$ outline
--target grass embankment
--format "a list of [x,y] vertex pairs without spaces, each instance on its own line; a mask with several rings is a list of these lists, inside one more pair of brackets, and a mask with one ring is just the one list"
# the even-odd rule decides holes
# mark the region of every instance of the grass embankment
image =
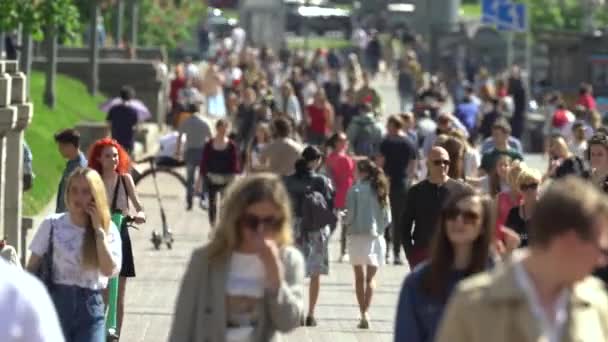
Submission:
[[73,127],[82,120],[97,121],[104,119],[104,114],[98,109],[98,105],[104,100],[103,96],[92,97],[88,93],[84,84],[74,79],[58,74],[56,81],[56,104],[55,109],[51,110],[43,104],[44,84],[44,74],[40,72],[33,72],[31,78],[31,99],[34,104],[34,114],[32,122],[26,130],[26,139],[32,151],[33,157],[33,168],[36,176],[32,190],[25,193],[23,202],[24,215],[30,216],[39,213],[55,195],[60,178],[66,163],[57,150],[52,136],[61,129]]
[[465,3],[467,4],[462,4],[460,7],[461,15],[465,18],[470,19],[481,18],[482,11],[481,4],[479,3]]

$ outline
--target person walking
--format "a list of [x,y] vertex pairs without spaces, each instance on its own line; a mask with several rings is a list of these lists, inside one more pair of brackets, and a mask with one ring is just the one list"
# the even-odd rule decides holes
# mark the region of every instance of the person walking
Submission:
[[[129,203],[133,204],[135,211],[134,220],[135,224],[142,224],[146,222],[146,218],[142,204],[137,194],[132,176],[129,174],[130,160],[126,151],[115,140],[108,138],[103,138],[94,143],[89,153],[89,167],[97,171],[102,176],[110,209],[112,214],[118,213],[124,216],[133,215]],[[119,281],[117,304],[117,333],[119,337],[123,323],[127,279],[136,277],[132,245],[128,225],[124,224],[119,228],[122,245],[122,262]]]
[[[327,171],[336,190],[334,204],[335,209],[343,218],[342,214],[346,208],[345,208],[347,193],[353,184],[355,176],[355,161],[348,153],[348,137],[343,133],[335,133],[330,140],[333,144],[333,150],[327,157],[325,162]],[[340,248],[340,253],[339,262],[345,261],[346,255],[346,237],[348,225],[343,221],[341,225]]]
[[367,98],[365,102],[361,105],[359,113],[357,116],[353,117],[347,129],[346,133],[352,146],[352,150],[355,156],[360,157],[375,158],[378,153],[383,134],[381,126],[376,119],[371,106],[371,98]]
[[52,244],[52,282],[49,291],[55,305],[66,342],[101,342],[106,340],[104,304],[101,291],[107,287],[109,278],[119,274],[122,259],[120,234],[110,218],[110,211],[102,178],[95,170],[88,168],[76,168],[66,182],[66,201],[67,212],[50,215],[44,219],[33,238],[29,248],[32,253],[27,265],[27,270],[35,274],[39,269],[43,258]]
[[120,98],[122,102],[112,107],[108,113],[106,119],[112,138],[119,142],[124,149],[130,154],[133,152],[135,140],[135,127],[138,122],[138,116],[137,111],[129,102],[135,98],[135,90],[129,86],[123,86],[120,91]]
[[319,89],[314,96],[314,99],[312,103],[306,107],[306,118],[308,129],[306,139],[310,144],[319,146],[324,144],[330,133],[333,131],[335,114],[332,106],[326,96],[324,90]]
[[73,129],[65,129],[55,134],[54,139],[63,158],[68,160],[63,172],[62,177],[59,183],[56,201],[56,213],[61,213],[66,211],[65,192],[65,185],[68,178],[75,169],[79,167],[87,167],[87,162],[86,158],[80,149],[80,136],[79,132]]
[[293,174],[295,170],[294,165],[299,158],[304,148],[301,144],[291,138],[291,134],[292,128],[286,118],[278,118],[273,121],[274,140],[269,143],[260,151],[260,164],[264,166],[266,171],[272,172],[282,176],[287,176]]
[[529,223],[534,213],[539,197],[539,190],[542,181],[542,177],[538,171],[528,168],[523,168],[518,176],[515,185],[521,195],[521,201],[518,205],[511,208],[508,213],[504,222],[504,225],[518,234],[521,242],[518,247],[528,247],[529,228],[530,229]]
[[[331,205],[334,201],[335,193],[330,180],[324,176],[316,172],[322,161],[322,154],[315,146],[308,146],[304,150],[300,159],[296,162],[294,174],[284,178],[285,185],[290,195],[294,219],[293,228],[297,247],[302,251],[306,261],[306,274],[310,279],[308,312],[304,324],[308,326],[316,326],[315,310],[320,290],[320,276],[329,274],[329,248],[330,228],[328,224],[322,227],[307,227],[306,222],[310,221],[312,217],[305,217],[304,206],[307,193],[315,193],[320,196],[326,205]],[[326,206],[326,210],[333,210],[333,208]]]
[[468,186],[448,176],[450,161],[447,151],[441,147],[436,146],[431,149],[427,160],[428,178],[411,187],[407,194],[405,208],[399,229],[403,237],[402,241],[410,268],[413,269],[428,257],[430,240],[436,230],[439,213],[445,202],[452,195],[467,190]]
[[370,329],[370,324],[369,310],[376,285],[375,278],[378,268],[384,264],[386,249],[386,245],[383,238],[383,233],[391,222],[391,215],[389,199],[389,188],[388,181],[381,169],[368,159],[362,159],[357,164],[358,182],[348,191],[347,200],[347,213],[344,224],[348,227],[348,244],[349,258],[354,270],[355,280],[356,296],[361,316],[358,328],[363,329]]
[[417,148],[405,134],[403,130],[404,123],[399,116],[390,116],[387,122],[387,134],[380,143],[379,154],[377,161],[379,166],[383,168],[385,175],[389,178],[390,189],[389,193],[390,197],[391,212],[393,216],[392,224],[390,228],[385,231],[385,237],[387,244],[392,240],[393,258],[393,262],[396,266],[403,264],[400,254],[403,245],[399,228],[401,219],[405,208],[403,200],[406,196],[409,185],[415,178],[417,163]]
[[248,173],[253,173],[263,171],[265,168],[261,161],[261,154],[264,149],[271,141],[271,131],[270,127],[267,123],[259,122],[256,128],[256,133],[254,138],[250,144],[247,149],[245,161],[245,171]]
[[208,216],[211,227],[215,227],[216,220],[219,203],[218,197],[221,197],[224,190],[234,179],[240,171],[237,145],[229,138],[230,123],[224,119],[220,119],[216,122],[215,131],[215,136],[206,143],[204,147],[199,172],[199,177],[196,184],[197,191],[201,193],[203,181],[207,184],[206,189],[209,202]]
[[[604,193],[608,193],[608,138],[605,134],[597,133],[589,139],[588,143],[589,149],[588,148],[587,158],[591,167],[591,175],[590,179],[593,184]],[[608,266],[605,266],[596,270],[595,275],[604,281],[605,284],[608,284]]]
[[[206,142],[210,139],[212,135],[210,126],[206,120],[199,114],[200,110],[200,105],[191,105],[189,109],[194,113],[188,118],[182,122],[178,129],[179,134],[176,147],[175,155],[177,160],[184,159],[186,166],[186,180],[187,194],[186,196],[187,210],[191,210],[193,206],[194,190],[194,185],[196,177],[196,170],[200,165],[202,159],[203,151]],[[184,135],[186,139],[185,144],[182,143]],[[182,150],[184,153],[182,159]]]
[[490,247],[494,237],[494,227],[491,200],[470,189],[450,198],[440,213],[439,226],[433,237],[429,259],[415,268],[406,278],[400,292],[395,322],[395,342],[433,342],[448,299],[458,283],[464,278],[486,270],[491,263]]
[[519,341],[524,342],[547,341],[608,341],[608,295],[603,284],[590,276],[595,267],[606,265],[608,245],[608,198],[588,183],[575,177],[567,177],[552,183],[540,199],[530,221],[529,247],[514,255],[513,259],[503,266],[462,281],[450,300],[437,333],[436,342],[476,342],[487,341],[490,335],[493,342]]
[[180,286],[175,306],[174,317],[168,341],[175,342],[207,341],[212,342],[278,342],[282,333],[288,333],[299,326],[303,313],[304,260],[298,250],[292,247],[291,218],[288,195],[281,181],[277,176],[266,173],[260,173],[236,180],[227,191],[224,203],[225,210],[220,212],[214,237],[206,246],[197,249],[193,252]]

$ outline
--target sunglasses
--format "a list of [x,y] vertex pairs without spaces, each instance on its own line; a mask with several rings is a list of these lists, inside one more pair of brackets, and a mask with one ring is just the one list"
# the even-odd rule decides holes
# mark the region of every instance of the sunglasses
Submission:
[[459,208],[449,208],[444,211],[444,217],[448,220],[454,220],[458,218],[458,217],[462,217],[464,223],[469,224],[477,223],[480,219],[480,214],[472,210],[463,210]]
[[440,160],[433,160],[432,163],[436,166],[449,166],[450,164],[450,160],[438,159]]
[[274,232],[278,232],[281,228],[284,222],[284,219],[273,216],[267,216],[263,217],[251,214],[245,214],[239,221],[241,226],[245,227],[253,231],[259,231],[259,227],[262,226],[264,230],[270,230]]
[[520,187],[520,189],[521,191],[536,190],[538,189],[539,185],[538,183],[531,183],[529,184],[522,184]]

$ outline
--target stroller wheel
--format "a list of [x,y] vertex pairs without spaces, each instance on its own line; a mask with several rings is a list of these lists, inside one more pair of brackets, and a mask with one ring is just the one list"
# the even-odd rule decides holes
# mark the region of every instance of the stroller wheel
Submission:
[[160,235],[155,230],[152,234],[151,242],[152,242],[156,250],[158,250],[159,249],[162,242],[162,239]]

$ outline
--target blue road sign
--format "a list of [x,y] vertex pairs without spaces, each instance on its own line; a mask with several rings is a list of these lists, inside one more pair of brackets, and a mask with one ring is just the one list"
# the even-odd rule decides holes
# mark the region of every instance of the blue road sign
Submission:
[[497,29],[507,31],[517,31],[522,32],[527,30],[527,9],[525,5],[521,4],[503,3],[498,6]]

